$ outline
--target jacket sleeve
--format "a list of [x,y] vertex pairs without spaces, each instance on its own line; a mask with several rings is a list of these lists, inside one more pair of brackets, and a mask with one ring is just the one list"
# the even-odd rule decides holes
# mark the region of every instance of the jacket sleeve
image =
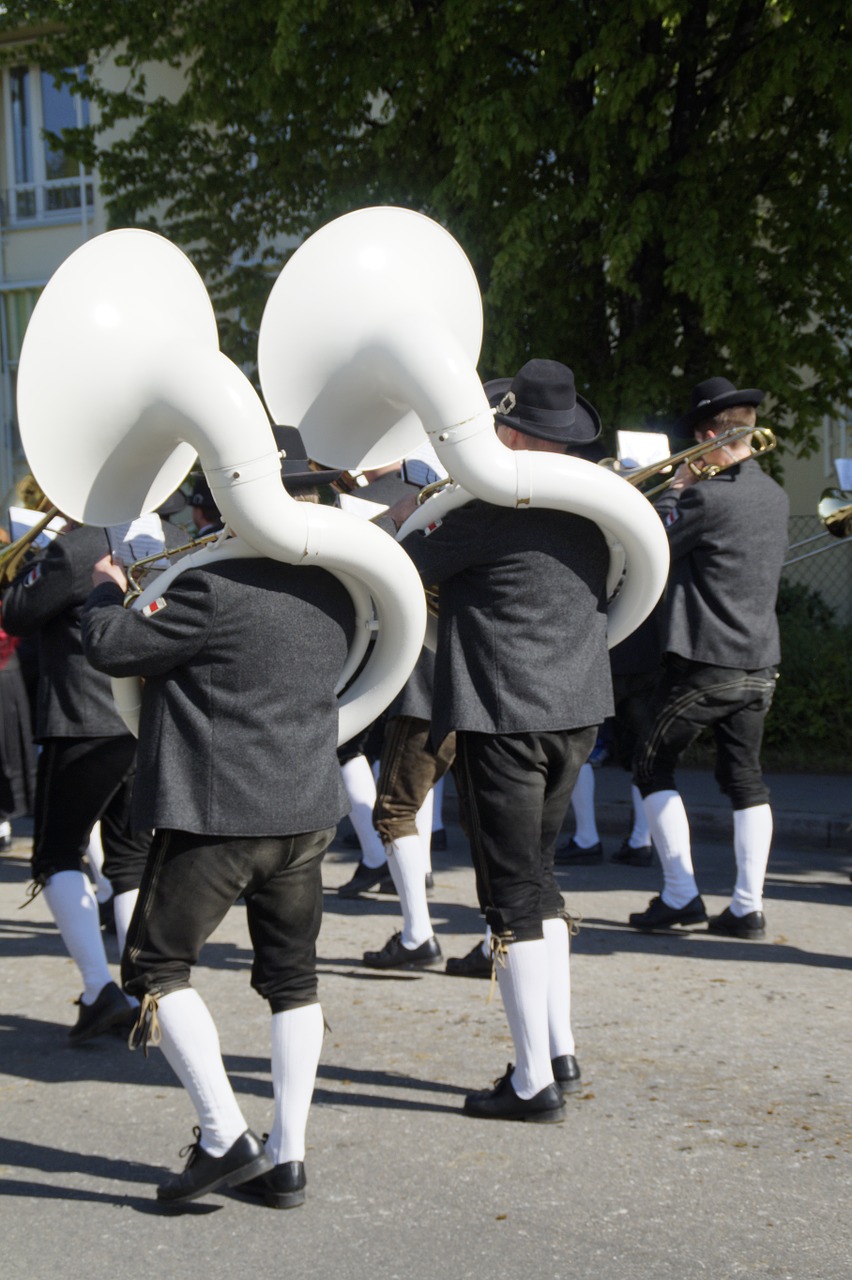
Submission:
[[428,586],[436,586],[475,564],[484,563],[493,558],[493,541],[489,536],[489,506],[481,501],[475,501],[454,510],[431,530],[409,534],[401,544],[414,563],[424,584]]
[[60,540],[56,539],[39,558],[30,561],[14,580],[3,596],[3,621],[5,630],[15,636],[26,637],[34,634],[60,614],[72,603],[74,592],[74,569]]
[[144,610],[124,609],[122,591],[111,582],[98,586],[87,599],[82,616],[82,636],[85,655],[93,667],[112,676],[135,676],[148,677],[162,675],[192,658],[202,648],[215,624],[216,598],[207,574],[189,571],[181,576],[168,588],[168,595]]
[[701,486],[697,484],[685,489],[679,493],[667,493],[654,505],[664,525],[669,543],[671,559],[673,562],[689,554],[699,542],[706,528],[706,512],[705,493],[701,491]]

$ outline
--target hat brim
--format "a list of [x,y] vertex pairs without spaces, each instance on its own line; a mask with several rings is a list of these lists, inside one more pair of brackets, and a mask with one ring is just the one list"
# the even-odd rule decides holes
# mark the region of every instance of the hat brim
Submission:
[[729,408],[741,405],[756,407],[764,400],[764,391],[757,389],[745,389],[724,393],[689,411],[675,423],[675,431],[687,435],[693,432],[696,426]]
[[172,494],[156,509],[156,513],[163,518],[167,518],[178,513],[186,508],[187,504],[187,499],[185,494],[179,489]]
[[336,483],[347,472],[343,470],[300,470],[288,471],[282,466],[282,482],[286,491],[292,494],[298,493]]
[[517,417],[496,413],[495,420],[498,424],[505,425],[525,435],[546,440],[554,444],[568,446],[589,444],[599,437],[601,430],[601,420],[597,412],[589,402],[577,393],[574,422],[566,427],[565,434],[555,435],[536,424]]

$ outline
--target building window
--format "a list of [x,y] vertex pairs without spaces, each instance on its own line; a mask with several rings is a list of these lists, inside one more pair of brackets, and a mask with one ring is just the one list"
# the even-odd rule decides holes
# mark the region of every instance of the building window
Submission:
[[12,223],[63,220],[93,211],[94,191],[91,176],[82,166],[48,141],[45,131],[60,135],[64,129],[84,127],[89,121],[89,102],[65,85],[58,86],[51,75],[34,67],[19,66],[10,70],[5,77],[6,135],[9,156],[8,171],[14,182],[7,201],[8,216]]

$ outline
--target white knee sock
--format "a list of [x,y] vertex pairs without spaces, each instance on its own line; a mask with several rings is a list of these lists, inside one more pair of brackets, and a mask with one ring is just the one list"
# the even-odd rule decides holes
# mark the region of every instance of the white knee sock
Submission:
[[432,828],[433,831],[443,829],[443,801],[446,776],[445,774],[434,784],[433,793]]
[[548,1021],[551,1058],[575,1054],[575,1043],[571,1025],[570,942],[568,926],[563,919],[546,919],[543,923],[544,938],[547,948],[548,974]]
[[139,890],[135,889],[115,895],[114,904],[114,911],[117,941],[119,956],[123,954],[130,921],[138,898]]
[[738,917],[763,909],[763,888],[769,856],[773,829],[772,811],[768,803],[733,812],[734,844],[737,872],[737,878],[731,905],[731,913]]
[[512,1080],[513,1088],[519,1097],[529,1099],[553,1081],[548,1024],[548,964],[547,945],[543,939],[510,943],[506,948],[505,963],[497,962],[498,983],[515,1049],[516,1060]]
[[641,794],[635,784],[631,784],[631,795],[633,807],[633,824],[629,840],[629,846],[635,849],[648,847],[651,843],[651,835]]
[[683,907],[698,894],[691,855],[690,833],[687,815],[678,791],[669,790],[656,792],[644,798],[644,804],[650,831],[662,865],[664,882],[661,896],[665,904],[676,909]]
[[431,841],[433,806],[433,791],[430,790],[416,815],[416,825],[423,849],[424,865],[424,875],[432,870],[431,855]]
[[67,950],[79,969],[84,984],[83,1003],[89,1005],[93,1003],[106,984],[113,980],[108,967],[101,930],[98,909],[94,891],[88,877],[79,871],[62,871],[51,876],[44,887],[44,896]]
[[595,786],[594,771],[589,763],[585,763],[581,768],[572,795],[571,800],[576,826],[574,841],[580,848],[590,848],[599,843],[600,838],[596,824],[595,811]]
[[323,1039],[324,1021],[319,1002],[310,1005],[274,1014],[271,1021],[271,1065],[275,1104],[275,1117],[266,1145],[267,1152],[276,1164],[305,1160],[305,1133]]
[[340,767],[351,806],[349,817],[360,843],[363,863],[369,868],[381,867],[386,859],[381,839],[373,827],[372,814],[376,799],[376,785],[370,765],[366,757],[357,756]]
[[113,892],[109,879],[104,875],[103,868],[104,856],[101,838],[100,822],[97,822],[92,829],[86,853],[86,858],[94,885],[98,903],[103,904],[109,900]]
[[386,846],[388,865],[399,898],[403,916],[402,942],[404,946],[411,948],[419,946],[433,935],[425,887],[425,869],[421,836],[402,836]]
[[204,1151],[215,1157],[225,1154],[247,1127],[224,1068],[216,1026],[201,996],[193,988],[183,988],[158,998],[158,1017],[161,1033],[161,1045],[164,1055],[180,1081],[189,1094],[198,1116],[201,1129],[200,1143]]

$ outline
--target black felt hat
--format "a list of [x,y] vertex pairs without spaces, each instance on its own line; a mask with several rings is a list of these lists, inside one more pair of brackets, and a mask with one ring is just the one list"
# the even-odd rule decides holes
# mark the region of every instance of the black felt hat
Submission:
[[207,511],[218,511],[218,507],[206,478],[203,474],[194,477],[192,493],[189,498],[189,505]]
[[757,406],[763,401],[764,394],[761,390],[755,389],[738,390],[729,380],[723,377],[713,377],[700,382],[692,391],[689,411],[675,423],[675,430],[684,435],[690,434],[702,422],[731,407],[740,405]]
[[601,419],[594,407],[575,390],[573,371],[566,366],[553,360],[535,359],[526,363],[512,379],[496,379],[483,384],[490,403],[495,409],[495,420],[528,435],[566,445],[590,443],[600,435]]
[[157,514],[162,518],[167,518],[180,512],[187,506],[187,497],[180,488],[172,493],[156,510]]

